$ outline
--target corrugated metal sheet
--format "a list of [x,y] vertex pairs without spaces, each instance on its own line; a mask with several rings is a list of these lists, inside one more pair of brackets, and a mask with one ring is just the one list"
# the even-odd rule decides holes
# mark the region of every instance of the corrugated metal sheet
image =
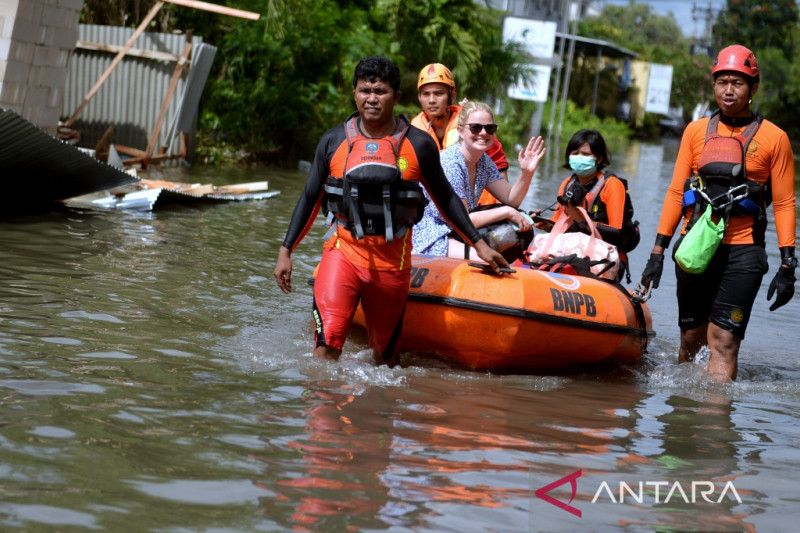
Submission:
[[0,213],[27,211],[49,205],[66,198],[106,189],[137,181],[134,177],[97,160],[73,146],[52,137],[10,110],[0,109],[0,157],[2,192],[0,196]]
[[[113,143],[144,149],[155,123],[175,66],[172,62],[126,56],[120,63],[80,115],[73,127],[81,133],[81,146],[93,147],[107,128],[112,125],[116,128]],[[64,99],[63,116],[71,115],[97,80],[114,59],[113,53],[75,49],[69,62]],[[125,44],[135,29],[109,26],[79,25],[79,38],[83,41],[121,46]],[[165,52],[179,57],[185,42],[185,35],[153,33],[143,33],[132,46],[137,49]],[[160,134],[160,145],[166,145],[171,125],[177,120],[177,116],[196,113],[197,99],[193,99],[195,109],[181,113],[179,108],[186,90],[188,73],[184,72],[171,103]],[[192,37],[193,48],[190,71],[196,66],[198,58],[207,57],[210,49],[212,61],[217,48],[203,43],[201,37]],[[176,137],[170,139],[169,153],[179,153],[179,142]],[[204,86],[207,76],[206,68],[206,76],[199,80]],[[199,47],[205,48],[205,53],[200,53]]]

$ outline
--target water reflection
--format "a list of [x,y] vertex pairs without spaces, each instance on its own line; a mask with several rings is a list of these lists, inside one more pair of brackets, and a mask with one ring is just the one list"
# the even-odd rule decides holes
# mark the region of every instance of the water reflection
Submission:
[[[663,413],[655,417],[660,426],[660,450],[649,457],[660,480],[668,481],[669,485],[661,485],[661,503],[653,504],[653,516],[643,522],[652,526],[705,531],[755,531],[755,526],[747,520],[750,514],[737,498],[752,500],[753,496],[741,482],[738,456],[742,439],[731,418],[735,410],[730,397],[713,389],[697,399],[678,395],[658,396],[659,400],[664,400]],[[714,492],[705,498],[700,491],[709,490],[708,482],[714,483]],[[630,523],[620,523],[626,527]]]
[[[742,349],[742,379],[728,388],[711,389],[698,365],[675,365],[678,332],[674,317],[674,275],[666,268],[660,291],[650,302],[657,334],[644,365],[614,373],[525,376],[467,372],[416,357],[406,369],[373,367],[362,339],[352,338],[340,363],[329,364],[310,357],[310,289],[302,283],[293,297],[283,297],[270,279],[275,254],[305,177],[295,172],[270,171],[270,185],[283,191],[279,200],[145,214],[66,212],[18,219],[0,224],[0,461],[0,529],[40,530],[105,529],[273,531],[286,530],[542,531],[789,530],[794,529],[800,442],[800,371],[790,333],[800,327],[795,301],[773,314],[756,305],[752,329]],[[666,504],[590,502],[600,480],[691,480],[694,476],[734,482],[744,504],[690,505],[674,500]],[[628,178],[645,235],[633,258],[635,272],[642,265],[658,219],[647,198],[659,202],[671,174],[674,146],[635,145],[614,153],[614,168]],[[584,511],[581,520],[535,496],[535,490],[580,469],[574,506]],[[297,276],[307,278],[318,261],[324,227],[319,223],[296,258]],[[553,175],[537,176],[527,201],[535,208],[550,204],[564,169],[553,168]],[[266,176],[239,169],[218,178],[253,182]],[[565,503],[571,496],[568,484],[551,493]]]
[[[585,383],[564,378],[505,378],[507,386],[492,392],[478,383],[449,382],[428,376],[424,379],[409,377],[407,387],[388,391],[368,386],[320,382],[309,383],[303,395],[304,407],[303,432],[281,444],[299,455],[301,471],[294,469],[275,483],[278,500],[287,527],[315,530],[342,530],[348,523],[370,528],[392,525],[417,529],[470,529],[473,514],[500,512],[506,522],[517,526],[503,530],[522,530],[531,518],[532,494],[540,480],[560,478],[565,463],[596,457],[602,462],[620,450],[631,449],[639,416],[634,406],[645,396],[634,387],[618,388],[611,394],[587,388]],[[264,422],[286,421],[289,413],[277,412],[264,416]],[[564,417],[564,404],[570,404],[570,417]],[[558,392],[559,403],[553,401],[553,392]]]
[[378,527],[382,524],[379,511],[385,504],[387,497],[386,487],[380,481],[380,477],[390,463],[390,455],[392,419],[391,413],[382,412],[387,406],[379,389],[352,384],[310,383],[303,396],[305,400],[304,433],[290,440],[285,446],[299,454],[299,462],[290,469],[290,475],[277,480],[278,506],[282,508],[281,502],[287,502],[285,525],[294,529],[317,531],[344,531],[355,518],[360,527]]

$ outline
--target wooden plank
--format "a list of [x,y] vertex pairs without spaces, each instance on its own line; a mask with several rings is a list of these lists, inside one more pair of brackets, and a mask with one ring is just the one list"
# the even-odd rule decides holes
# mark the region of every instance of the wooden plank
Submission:
[[187,188],[179,188],[175,189],[180,192],[194,196],[201,196],[213,193],[216,188],[212,185],[197,185]]
[[114,133],[114,127],[112,126],[107,128],[96,145],[94,151],[95,149],[95,157],[103,162],[107,162],[110,148],[111,141],[113,137]]
[[88,91],[80,105],[67,120],[64,124],[64,126],[70,127],[75,121],[86,106],[108,78],[127,52],[153,19],[164,4],[164,0],[160,0],[155,3],[123,47],[117,54],[105,71],[101,75],[92,88]]
[[258,13],[237,9],[201,1],[197,0],[164,0],[172,4],[208,11],[220,14],[252,20],[258,20],[262,16]]
[[154,150],[171,101],[177,88],[178,82],[185,68],[188,64],[188,60],[192,49],[192,36],[191,32],[186,32],[186,41],[180,59],[174,68],[172,77],[170,81],[155,124],[150,136],[147,147],[145,151],[145,157],[142,163],[143,169],[149,164],[150,158]]
[[139,149],[126,146],[125,145],[115,144],[115,147],[119,153],[139,158],[143,158],[146,155],[144,151]]
[[[158,51],[132,48],[125,51],[125,55],[130,56],[169,62],[175,62],[180,59],[178,55]],[[84,50],[96,51],[116,54],[123,50],[123,46],[78,40],[76,44],[76,48]]]
[[[159,162],[174,159],[180,158],[180,155],[174,154],[163,154],[161,155],[156,155],[149,158],[149,163]],[[129,166],[141,164],[145,157],[134,157],[132,158],[124,159],[123,162],[124,165]]]
[[179,152],[181,159],[187,159],[188,149],[187,136],[186,132],[179,132],[179,141],[180,139],[179,148]]
[[252,182],[237,184],[220,186],[216,187],[215,192],[225,194],[237,194],[260,191],[268,189],[268,181],[260,181],[258,182]]

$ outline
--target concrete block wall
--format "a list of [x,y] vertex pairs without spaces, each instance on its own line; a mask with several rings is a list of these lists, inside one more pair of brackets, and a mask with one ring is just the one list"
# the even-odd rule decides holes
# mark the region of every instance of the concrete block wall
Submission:
[[61,113],[68,61],[78,38],[78,21],[84,0],[0,0],[0,107],[10,108],[44,130],[55,133]]

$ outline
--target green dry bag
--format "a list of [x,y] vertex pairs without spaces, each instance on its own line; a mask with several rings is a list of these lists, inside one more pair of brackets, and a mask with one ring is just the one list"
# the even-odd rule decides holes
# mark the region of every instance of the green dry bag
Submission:
[[695,274],[704,272],[722,240],[725,229],[725,221],[721,218],[716,224],[712,219],[712,207],[709,205],[701,216],[683,238],[674,257],[675,261],[684,271]]

